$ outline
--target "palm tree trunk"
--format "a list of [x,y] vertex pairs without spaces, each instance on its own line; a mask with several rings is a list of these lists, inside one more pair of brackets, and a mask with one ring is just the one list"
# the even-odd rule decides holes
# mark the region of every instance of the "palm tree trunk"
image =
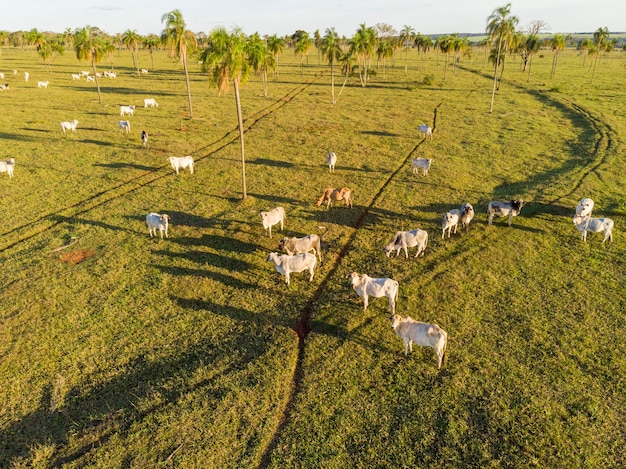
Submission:
[[532,64],[532,60],[533,54],[531,54],[529,59],[528,70],[527,81],[528,83],[530,79],[530,75]]
[[243,199],[246,199],[247,195],[246,182],[245,163],[244,137],[242,116],[240,98],[239,87],[239,83],[236,78],[234,81],[234,86],[236,102],[237,110],[238,122],[240,138],[241,151],[242,165],[242,177]]
[[494,78],[492,90],[491,102],[490,106],[489,113],[492,113],[494,100],[495,98],[496,84],[497,86],[498,65],[500,57],[501,46],[502,42],[502,36],[500,33],[500,36],[498,44],[498,49],[496,58],[496,62],[494,68]]
[[95,64],[95,62],[92,58],[92,66],[95,80],[97,88],[99,100],[99,103],[102,104],[101,94],[100,90],[99,81],[97,74]]
[[187,62],[186,53],[183,53],[182,56],[185,74],[187,90],[188,95],[189,113],[189,118],[193,120],[192,100],[191,102],[190,84],[188,75]]
[[332,60],[331,62],[331,90],[332,100],[332,104],[335,104],[334,85],[334,64]]

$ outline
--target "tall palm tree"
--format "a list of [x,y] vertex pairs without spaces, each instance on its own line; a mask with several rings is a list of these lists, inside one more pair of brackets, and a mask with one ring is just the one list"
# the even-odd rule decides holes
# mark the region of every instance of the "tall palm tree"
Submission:
[[[495,57],[494,76],[490,108],[489,112],[492,112],[498,78],[498,67],[501,61],[501,57],[504,53],[504,48],[510,37],[514,31],[518,21],[517,17],[511,16],[511,2],[506,5],[496,8],[487,19],[487,26],[486,31],[491,41],[492,46],[496,41],[498,44]],[[504,63],[503,58],[501,63]]]
[[386,39],[382,39],[384,40],[379,41],[376,53],[378,61],[379,63],[382,59],[383,67],[383,76],[387,75],[386,74],[386,59],[393,57],[393,46],[390,40]]
[[377,37],[374,29],[370,27],[367,27],[363,22],[349,43],[352,54],[356,59],[359,70],[360,81],[362,88],[366,86],[368,79],[368,72],[371,65],[371,60],[376,50]]
[[331,86],[332,104],[336,104],[334,89],[334,64],[340,59],[342,54],[342,50],[339,36],[334,27],[326,30],[325,34],[322,41],[322,55],[328,60],[331,70]]
[[113,55],[116,51],[117,49],[115,44],[111,38],[109,37],[108,37],[103,39],[103,52],[108,58],[110,63],[111,71],[115,70],[114,69],[113,64]]
[[95,64],[101,60],[105,54],[104,49],[104,39],[99,30],[94,27],[87,26],[81,29],[77,29],[74,34],[74,47],[78,60],[86,60],[91,64],[97,88],[99,103],[102,103],[102,101],[98,75]]
[[455,39],[451,35],[447,35],[440,38],[438,42],[438,47],[441,53],[445,54],[445,60],[443,80],[445,81],[446,77],[446,72],[448,68],[449,56],[450,52],[453,51]]
[[560,34],[555,34],[553,38],[551,39],[550,44],[553,51],[553,59],[550,78],[551,77],[552,79],[555,75],[559,56],[564,49],[566,43],[564,35]]
[[153,54],[154,50],[159,48],[161,44],[159,37],[154,34],[151,34],[143,38],[143,47],[148,50],[151,58],[151,69],[154,69],[154,59]]
[[585,65],[586,59],[588,55],[589,50],[593,44],[592,40],[588,38],[579,42],[577,48],[578,50],[582,51],[583,57],[583,68]]
[[526,50],[528,55],[529,61],[528,68],[527,83],[530,79],[530,75],[532,64],[532,59],[535,54],[539,51],[541,42],[540,43],[539,37],[535,34],[530,34],[526,39]]
[[275,34],[267,39],[267,44],[268,48],[271,52],[274,58],[276,79],[278,79],[278,57],[283,51],[285,47],[285,42],[284,38],[278,36]]
[[122,43],[130,50],[134,65],[137,72],[138,76],[141,76],[138,63],[137,56],[137,51],[141,42],[141,36],[134,30],[127,29],[122,35]]
[[51,58],[56,54],[62,55],[65,49],[61,40],[55,38],[53,39],[49,39],[39,43],[36,46],[38,54],[42,57],[45,67],[49,70],[49,66]]
[[313,41],[307,32],[303,32],[300,36],[295,44],[294,53],[300,55],[301,63],[301,69],[302,75],[304,72],[304,62],[305,56],[307,59],[307,66],[308,64],[308,54],[310,50],[313,46]]
[[234,28],[230,35],[224,27],[219,27],[212,31],[209,37],[209,45],[201,52],[200,59],[203,69],[211,73],[211,81],[216,84],[220,94],[227,91],[232,80],[235,93],[241,149],[243,200],[247,197],[245,166],[245,157],[243,123],[240,96],[240,85],[246,82],[249,75],[250,67],[247,52],[247,42],[245,34],[238,28]]
[[404,25],[400,33],[399,38],[401,43],[405,48],[405,75],[407,74],[408,66],[408,52],[415,36],[415,32],[414,28],[408,25]]
[[163,15],[161,21],[165,22],[166,26],[161,36],[162,41],[169,49],[170,58],[175,58],[182,60],[184,69],[187,89],[189,110],[189,118],[193,120],[193,113],[191,96],[187,60],[187,55],[195,50],[197,46],[197,40],[194,34],[190,31],[186,29],[186,24],[180,11],[177,9]]
[[322,37],[318,29],[317,28],[314,32],[314,43],[316,48],[318,52],[318,66],[320,65],[321,49],[322,41]]
[[264,97],[268,97],[267,90],[267,74],[274,69],[274,58],[266,44],[261,38],[258,33],[255,33],[248,38],[247,47],[247,53],[250,64],[255,72],[260,76],[262,83],[264,93]]

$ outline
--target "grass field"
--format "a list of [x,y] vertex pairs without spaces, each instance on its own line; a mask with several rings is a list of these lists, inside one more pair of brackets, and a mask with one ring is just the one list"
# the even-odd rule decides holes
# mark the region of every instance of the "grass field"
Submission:
[[[626,92],[625,57],[619,51],[602,60],[594,76],[575,51],[565,51],[554,78],[550,80],[551,53],[535,57],[529,81],[511,58],[492,113],[488,113],[492,79],[479,50],[443,78],[444,57],[411,55],[406,76],[403,53],[376,74],[365,89],[352,77],[335,106],[331,102],[329,70],[313,54],[304,70],[291,50],[279,57],[279,75],[270,79],[268,99],[254,76],[242,89],[249,198],[241,201],[241,169],[234,94],[219,96],[198,68],[191,71],[194,119],[189,121],[183,71],[163,53],[139,55],[140,65],[151,73],[134,77],[130,52],[113,56],[118,80],[101,78],[103,105],[98,102],[94,84],[72,81],[69,74],[89,69],[69,52],[46,69],[35,52],[8,48],[0,57],[10,90],[0,94],[0,159],[16,159],[15,178],[0,174],[3,214],[0,242],[0,467],[370,468],[375,467],[624,467],[626,463],[626,281],[624,231],[626,224]],[[407,358],[389,323],[386,299],[373,299],[366,312],[345,277],[353,271],[400,281],[397,313],[443,326],[449,339],[446,361],[439,371],[431,349],[417,348]],[[311,284],[305,274],[294,274],[288,288],[266,258],[283,234],[297,236],[322,232],[328,248]],[[582,196],[595,199],[594,215],[615,220],[614,243],[602,245],[600,234],[590,234],[584,244],[570,219]],[[430,240],[424,258],[385,257],[383,247],[397,230],[426,229]],[[469,230],[441,239],[441,216],[464,202],[472,202],[478,215]],[[502,218],[487,226],[487,202],[523,198],[527,203],[510,228]],[[353,189],[354,207],[317,208],[313,202],[325,186],[345,186]],[[286,228],[270,239],[263,233],[259,212],[281,205],[286,210]],[[171,215],[170,239],[149,238],[144,215],[152,211]],[[166,157],[193,155],[197,172],[174,175]],[[129,136],[118,131],[119,105],[137,104]],[[428,177],[411,174],[411,157],[434,158]],[[435,127],[433,141],[420,140],[416,126],[423,122]],[[337,172],[329,173],[323,156],[331,149],[338,155]],[[77,133],[63,135],[58,122],[79,119]],[[159,109],[143,109],[144,97],[155,97]],[[141,148],[140,129],[151,134],[148,149]],[[37,89],[37,80],[50,80],[49,89]]]

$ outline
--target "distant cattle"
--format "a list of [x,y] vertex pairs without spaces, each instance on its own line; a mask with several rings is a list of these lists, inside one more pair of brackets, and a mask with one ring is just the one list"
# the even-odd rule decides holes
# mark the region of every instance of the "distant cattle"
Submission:
[[144,108],[153,107],[158,107],[159,105],[157,101],[153,98],[145,98],[144,101]]
[[0,173],[5,172],[8,174],[9,178],[12,178],[14,172],[15,162],[14,158],[9,158],[9,159],[1,161],[0,162]]
[[148,70],[144,68],[140,69],[140,74],[148,74]]
[[25,82],[28,82],[29,80],[29,72],[24,72],[24,78]]
[[118,128],[120,131],[124,131],[128,134],[130,131],[130,121],[126,120],[122,120],[124,121],[118,121]]
[[491,226],[494,215],[501,217],[508,216],[508,225],[511,226],[512,222],[512,218],[519,215],[524,204],[524,201],[520,199],[521,200],[512,200],[508,202],[493,201],[489,202],[487,212],[489,217],[488,220],[488,224]]
[[0,84],[0,91],[5,91],[9,89],[9,84],[7,83],[5,84]]
[[261,212],[260,215],[262,219],[263,228],[267,231],[270,238],[271,238],[271,230],[273,225],[280,223],[280,228],[282,232],[284,226],[285,216],[285,212],[283,207],[277,207],[268,212]]
[[132,115],[134,115],[135,106],[134,105],[130,105],[126,106],[127,105],[124,105],[120,106],[120,117],[121,117],[127,114]]
[[76,131],[77,126],[79,122],[78,120],[75,120],[71,121],[65,121],[60,123],[63,133],[66,133],[66,130],[70,130],[75,133]]
[[38,81],[38,88],[47,88],[49,83],[49,81]]
[[189,166],[190,174],[194,174],[194,159],[190,156],[185,156],[181,157],[169,157],[168,160],[173,168],[176,172],[176,174],[179,174],[179,169],[185,169]]
[[337,161],[337,157],[335,153],[331,151],[326,156],[326,160],[329,167],[329,172],[334,172],[336,163]]
[[81,74],[75,74],[73,73],[71,74],[72,80],[80,80],[82,76]]

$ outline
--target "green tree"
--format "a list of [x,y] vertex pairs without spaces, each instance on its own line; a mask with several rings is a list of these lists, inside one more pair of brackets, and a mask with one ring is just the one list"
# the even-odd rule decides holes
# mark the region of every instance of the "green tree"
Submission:
[[274,58],[275,74],[278,80],[278,57],[283,51],[285,47],[285,41],[283,38],[279,37],[275,34],[267,39],[267,45]]
[[307,67],[308,65],[308,54],[310,50],[313,46],[313,41],[310,37],[309,34],[303,31],[299,36],[295,44],[294,53],[300,55],[301,65],[301,70],[303,75],[304,71],[304,62],[305,56],[307,59]]
[[177,9],[163,15],[161,21],[166,25],[164,30],[161,35],[161,40],[169,49],[170,58],[176,58],[182,60],[185,76],[188,98],[189,114],[189,118],[193,120],[193,113],[187,59],[188,53],[193,53],[197,46],[197,41],[195,35],[190,31],[186,29],[186,24],[180,11]]
[[517,18],[511,15],[511,5],[509,2],[507,5],[496,8],[487,19],[487,26],[486,31],[492,45],[497,44],[494,63],[494,76],[490,108],[489,112],[493,112],[493,105],[495,97],[495,92],[498,85],[498,68],[502,62],[502,70],[500,79],[501,81],[504,69],[504,55],[508,44],[518,22]]
[[209,70],[211,77],[211,82],[216,85],[220,94],[227,92],[231,79],[233,83],[235,93],[241,148],[243,200],[247,197],[243,122],[240,95],[240,86],[247,80],[251,67],[247,56],[248,47],[247,40],[241,29],[236,28],[229,34],[224,27],[219,27],[211,32],[209,39],[209,46],[202,51],[200,58],[204,72]]
[[258,33],[255,33],[248,38],[247,47],[247,53],[250,64],[255,72],[260,76],[262,83],[264,94],[264,98],[268,96],[267,92],[268,72],[271,72],[274,68],[274,57],[268,48],[266,43],[261,39]]
[[331,70],[331,86],[332,104],[336,103],[334,88],[334,65],[342,57],[342,50],[339,36],[334,27],[326,30],[322,43],[322,53],[325,59],[328,60]]
[[376,51],[377,37],[374,29],[363,24],[362,23],[349,43],[351,53],[356,58],[361,86],[365,87],[367,83],[369,75],[369,70],[371,66],[371,61]]
[[154,58],[153,54],[154,50],[158,50],[160,48],[161,42],[160,38],[156,34],[151,34],[143,38],[143,47],[148,50],[151,58],[151,69],[154,69]]
[[382,60],[383,68],[383,76],[386,76],[386,59],[393,57],[393,45],[391,41],[387,39],[379,40],[376,52],[378,63]]
[[541,43],[539,37],[535,34],[531,34],[526,37],[525,45],[528,56],[528,68],[527,83],[530,79],[530,76],[532,64],[532,59],[535,54],[539,51]]
[[127,29],[122,35],[122,43],[130,50],[134,66],[137,72],[138,76],[141,76],[139,69],[137,54],[138,49],[142,39],[140,35],[134,30]]
[[553,59],[550,76],[552,79],[555,75],[557,67],[558,59],[565,47],[566,42],[565,40],[565,36],[561,34],[555,34],[553,38],[551,39],[550,43],[553,53]]
[[414,28],[408,25],[404,25],[400,33],[399,37],[400,43],[404,46],[405,50],[405,75],[407,74],[408,66],[408,52],[415,36],[415,32]]
[[76,57],[80,60],[86,60],[92,67],[98,94],[99,103],[102,103],[98,74],[96,70],[96,64],[103,58],[105,42],[98,28],[87,26],[81,29],[77,29],[74,34],[74,48],[76,53]]

